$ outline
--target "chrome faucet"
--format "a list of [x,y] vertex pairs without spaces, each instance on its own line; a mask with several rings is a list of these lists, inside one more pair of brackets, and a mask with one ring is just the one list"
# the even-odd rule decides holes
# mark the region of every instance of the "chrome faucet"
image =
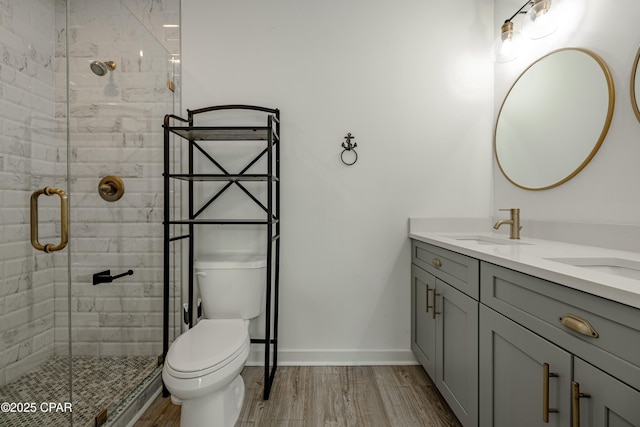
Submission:
[[516,208],[509,209],[498,209],[501,211],[510,211],[510,220],[503,219],[496,222],[493,227],[497,230],[501,226],[504,224],[510,224],[510,239],[520,239],[520,232],[521,228],[520,221],[520,209]]

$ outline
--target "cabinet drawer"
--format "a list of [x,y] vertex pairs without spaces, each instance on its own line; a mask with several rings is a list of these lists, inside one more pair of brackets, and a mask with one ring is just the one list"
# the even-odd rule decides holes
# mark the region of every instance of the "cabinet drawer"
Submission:
[[[481,290],[480,301],[518,323],[535,332],[552,342],[602,369],[640,391],[640,310],[551,282],[488,263],[484,262],[481,265]],[[590,336],[587,328],[581,333],[568,326],[587,326],[583,321],[588,322],[598,336]],[[573,321],[566,321],[567,326],[561,322],[561,317],[569,315],[576,317]]]
[[418,241],[412,239],[412,262],[452,286],[475,299],[478,300],[479,296],[479,260],[454,252]]

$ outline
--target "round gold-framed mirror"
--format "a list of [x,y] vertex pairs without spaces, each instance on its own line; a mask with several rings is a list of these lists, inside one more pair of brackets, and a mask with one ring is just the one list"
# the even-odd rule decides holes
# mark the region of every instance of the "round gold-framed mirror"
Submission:
[[529,190],[541,190],[553,188],[567,182],[583,169],[597,152],[605,138],[611,123],[615,100],[615,90],[611,73],[603,59],[593,52],[582,48],[563,48],[551,52],[535,61],[517,78],[507,94],[498,114],[494,134],[494,152],[499,168],[508,181],[521,188]]
[[640,106],[637,104],[640,100],[640,78],[637,77],[639,72],[638,68],[640,65],[640,48],[639,48],[634,61],[632,69],[630,87],[630,94],[632,106],[633,110],[638,121],[640,121]]

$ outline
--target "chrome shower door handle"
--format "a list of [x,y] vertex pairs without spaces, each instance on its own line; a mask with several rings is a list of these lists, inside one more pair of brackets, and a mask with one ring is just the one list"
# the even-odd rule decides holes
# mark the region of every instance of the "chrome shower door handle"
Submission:
[[[30,200],[30,219],[31,243],[34,248],[48,253],[60,250],[66,247],[68,240],[68,201],[66,193],[60,189],[49,187],[37,190],[32,193]],[[61,201],[60,218],[61,216],[61,238],[58,245],[50,244],[41,245],[38,239],[38,197],[43,194],[50,196],[55,194],[59,196]]]

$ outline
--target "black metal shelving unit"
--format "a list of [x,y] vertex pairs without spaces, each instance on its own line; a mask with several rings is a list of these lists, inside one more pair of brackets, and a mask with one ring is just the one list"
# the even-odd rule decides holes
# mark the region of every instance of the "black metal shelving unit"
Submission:
[[[280,238],[280,113],[278,109],[247,105],[219,105],[188,111],[187,119],[174,115],[166,115],[164,119],[164,256],[163,359],[168,351],[169,341],[170,244],[176,240],[188,239],[188,323],[191,328],[194,323],[194,253],[195,227],[200,225],[229,224],[264,225],[267,231],[266,252],[266,316],[264,338],[252,338],[250,342],[264,345],[264,401],[268,399],[277,368],[278,314],[279,286]],[[203,146],[199,141],[265,141],[265,148],[238,173],[229,173]],[[264,217],[253,219],[213,219],[204,217],[203,212],[227,190],[234,185],[238,187],[265,212]],[[195,126],[194,119],[201,114],[218,112],[225,110],[236,110],[240,113],[259,112],[264,113],[265,126]],[[171,218],[170,183],[172,179],[188,181],[188,217],[181,219]],[[188,160],[188,173],[171,173],[170,146],[172,133],[187,142]],[[194,204],[194,184],[202,181],[219,181],[227,183],[196,210]],[[197,152],[211,162],[221,173],[209,174],[194,174],[194,156]],[[265,205],[242,184],[246,181],[262,181],[267,185],[267,201]],[[266,173],[248,173],[249,169],[265,156],[267,157]],[[188,230],[186,234],[171,237],[171,226],[176,224],[187,225]],[[177,127],[171,123],[187,124]]]

